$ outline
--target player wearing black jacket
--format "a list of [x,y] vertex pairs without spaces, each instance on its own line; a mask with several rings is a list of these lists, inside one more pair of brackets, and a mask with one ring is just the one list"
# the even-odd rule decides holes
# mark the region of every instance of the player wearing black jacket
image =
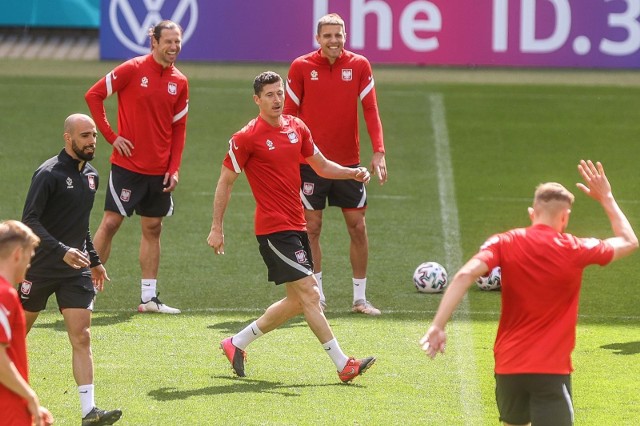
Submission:
[[33,258],[25,280],[20,287],[20,298],[25,311],[28,332],[47,303],[49,297],[54,294],[64,319],[72,349],[72,366],[81,404],[83,425],[110,425],[117,421],[123,413],[119,410],[104,411],[95,406],[90,326],[94,300],[97,291],[101,291],[108,276],[93,245],[89,229],[89,219],[99,181],[96,169],[87,162],[94,158],[97,133],[95,122],[88,116],[83,114],[72,114],[65,120],[64,133],[65,147],[58,155],[44,162],[34,173],[23,211],[23,222],[32,228],[41,241]]

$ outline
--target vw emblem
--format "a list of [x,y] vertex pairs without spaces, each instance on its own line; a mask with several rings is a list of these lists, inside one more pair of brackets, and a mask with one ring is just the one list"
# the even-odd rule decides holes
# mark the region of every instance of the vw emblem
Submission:
[[175,5],[175,8],[165,7],[166,0],[110,0],[109,11],[110,24],[117,39],[127,48],[139,54],[145,54],[149,52],[148,37],[148,30],[164,19],[169,19],[181,25],[183,29],[182,41],[184,45],[196,29],[198,18],[198,5],[197,0],[185,0],[169,1],[169,6]]

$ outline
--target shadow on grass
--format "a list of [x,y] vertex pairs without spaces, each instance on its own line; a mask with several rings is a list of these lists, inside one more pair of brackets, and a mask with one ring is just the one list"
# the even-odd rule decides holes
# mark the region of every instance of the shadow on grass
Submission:
[[[108,315],[101,313],[92,317],[91,327],[108,326],[128,322],[137,313],[132,312],[130,313],[121,313],[110,315]],[[49,323],[40,323],[36,320],[32,328],[52,329],[59,331],[66,331],[66,329],[62,315],[61,313],[60,316],[56,321]]]
[[214,379],[227,380],[233,383],[227,385],[211,386],[197,389],[183,390],[170,387],[161,388],[149,392],[148,395],[158,401],[163,401],[184,400],[191,397],[240,393],[269,393],[289,397],[300,397],[300,389],[307,388],[329,387],[340,386],[363,387],[355,383],[347,385],[340,383],[304,384],[285,384],[278,382],[233,377],[215,376]]
[[619,355],[632,355],[640,353],[640,341],[633,342],[619,343],[614,343],[606,345],[601,346],[602,349],[612,350],[614,354]]
[[[240,320],[238,321],[226,321],[217,323],[207,326],[207,328],[211,329],[224,331],[225,334],[234,334],[238,332],[245,327],[250,324],[253,320],[245,321],[247,320]],[[279,329],[296,327],[307,327],[306,322],[302,316],[298,316],[290,320],[284,324],[279,327]]]

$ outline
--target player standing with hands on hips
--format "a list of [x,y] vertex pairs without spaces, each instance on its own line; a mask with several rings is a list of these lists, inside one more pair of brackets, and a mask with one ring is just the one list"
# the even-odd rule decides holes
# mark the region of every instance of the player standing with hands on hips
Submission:
[[103,290],[104,283],[109,277],[94,248],[89,230],[90,215],[99,182],[97,170],[88,162],[95,156],[97,131],[94,121],[86,114],[73,114],[65,119],[63,136],[65,143],[62,151],[42,164],[34,173],[24,206],[22,221],[40,238],[41,243],[36,250],[26,277],[20,287],[20,298],[25,312],[27,333],[31,328],[40,312],[45,309],[49,297],[55,293],[58,306],[62,314],[72,349],[72,366],[74,378],[78,387],[82,416],[82,425],[111,425],[123,415],[120,410],[102,410],[96,407],[94,395],[94,370],[91,346],[91,318],[96,292]]
[[[160,259],[160,241],[163,217],[173,215],[174,206],[171,194],[178,184],[178,175],[185,143],[188,106],[188,80],[174,65],[181,48],[182,31],[179,25],[165,19],[150,30],[151,53],[125,62],[117,67],[102,78],[86,93],[85,98],[99,129],[109,143],[113,145],[111,160],[112,166],[106,198],[104,216],[95,235],[95,246],[104,263],[110,258],[113,239],[124,219],[135,212],[141,216],[141,237],[139,257],[141,272],[141,301],[138,307],[138,312],[156,312],[168,314],[179,314],[180,310],[166,305],[159,300],[156,288]],[[118,92],[118,133],[114,132],[107,119],[104,107],[104,99]]]
[[255,219],[255,230],[260,252],[268,269],[268,279],[277,285],[285,284],[286,297],[268,307],[262,316],[235,335],[222,341],[221,347],[236,374],[241,377],[245,376],[244,365],[246,347],[262,335],[275,329],[294,317],[303,314],[307,323],[335,365],[341,382],[349,382],[367,370],[375,361],[374,357],[359,359],[347,357],[342,351],[321,309],[319,293],[313,271],[313,262],[306,231],[303,211],[298,195],[300,183],[299,160],[303,156],[319,175],[335,179],[353,179],[366,184],[370,180],[370,174],[365,167],[347,168],[326,159],[314,144],[310,131],[300,119],[282,114],[284,101],[284,89],[281,76],[266,70],[254,79],[254,102],[259,106],[259,116],[233,135],[229,143],[229,150],[224,160],[214,197],[212,226],[207,241],[217,254],[224,254],[223,219],[236,178],[244,170],[256,202]]
[[17,426],[47,426],[53,423],[53,417],[47,409],[41,406],[38,397],[28,382],[28,365],[26,347],[26,325],[24,312],[14,285],[23,281],[31,259],[40,240],[26,225],[14,220],[0,222],[0,412],[2,416],[2,424]]
[[478,278],[497,266],[501,267],[502,307],[494,350],[495,361],[496,399],[501,421],[506,425],[547,425],[568,426],[573,424],[574,416],[571,395],[572,352],[575,346],[579,296],[583,271],[586,266],[593,264],[604,265],[631,254],[638,248],[638,240],[628,220],[617,204],[602,165],[589,160],[579,162],[578,169],[585,183],[576,184],[581,191],[601,204],[610,222],[614,236],[603,240],[592,238],[579,238],[565,232],[574,200],[574,195],[558,183],[544,183],[537,187],[529,214],[532,223],[531,227],[512,230],[490,237],[477,253],[460,269],[447,289],[430,328],[420,342],[424,351],[432,358],[439,352],[444,353],[446,341],[445,325],[469,288]]
[[[358,55],[344,49],[346,37],[344,20],[337,14],[324,15],[318,22],[316,39],[321,49],[296,58],[291,65],[286,86],[287,94],[284,113],[300,117],[308,126],[318,147],[326,158],[346,167],[357,167],[360,163],[360,153],[358,123],[358,99],[362,103],[363,113],[373,148],[373,154],[370,166],[372,173],[377,176],[381,185],[387,181],[387,173],[382,125],[379,115],[372,71],[369,61],[363,56]],[[322,256],[320,238],[323,221],[323,210],[328,200],[330,206],[341,207],[350,238],[350,258],[353,276],[353,298],[352,311],[369,315],[380,315],[380,310],[374,307],[366,298],[368,254],[368,239],[365,220],[367,201],[366,189],[363,184],[352,180],[344,181],[319,176],[309,164],[300,164],[302,181],[300,191],[301,199],[304,206],[310,243],[314,261],[314,270],[319,287],[322,306],[327,307],[323,291]]]

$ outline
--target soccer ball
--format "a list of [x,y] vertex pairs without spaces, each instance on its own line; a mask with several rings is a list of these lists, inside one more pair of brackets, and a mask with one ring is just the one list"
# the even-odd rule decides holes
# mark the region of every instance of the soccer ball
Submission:
[[419,292],[426,293],[438,293],[444,290],[448,283],[447,276],[447,272],[443,266],[435,262],[424,262],[417,267],[413,275],[413,281],[416,288]]
[[497,266],[490,271],[487,275],[479,277],[476,281],[477,286],[482,290],[486,291],[499,290],[501,287],[501,267]]

